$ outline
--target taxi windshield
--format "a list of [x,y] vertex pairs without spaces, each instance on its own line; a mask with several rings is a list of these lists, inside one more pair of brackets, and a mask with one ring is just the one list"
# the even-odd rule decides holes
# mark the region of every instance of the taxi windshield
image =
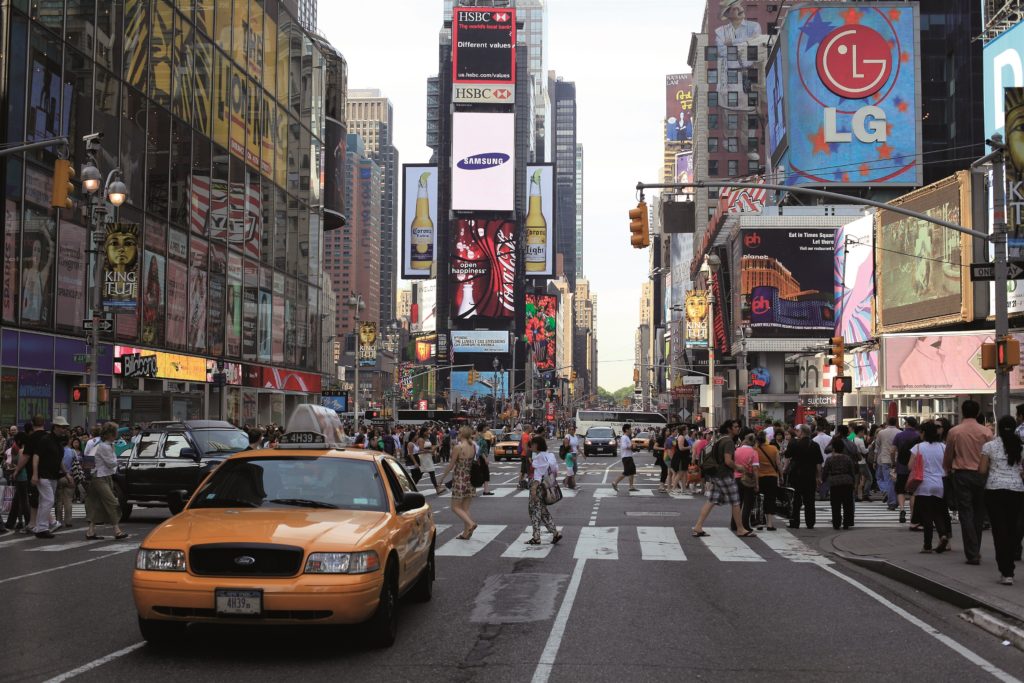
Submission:
[[269,457],[235,459],[224,462],[200,489],[189,507],[193,509],[218,507],[265,508],[313,508],[376,511],[388,511],[387,498],[375,463],[331,457],[290,457],[277,458]]

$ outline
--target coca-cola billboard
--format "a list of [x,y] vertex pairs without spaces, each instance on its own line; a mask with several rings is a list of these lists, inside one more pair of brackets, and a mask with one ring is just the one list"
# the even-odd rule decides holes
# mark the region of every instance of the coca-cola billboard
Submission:
[[511,321],[514,313],[514,292],[516,265],[515,223],[505,219],[459,219],[454,224],[454,247],[451,253],[450,277],[452,308],[451,317],[457,323],[472,323],[473,328],[482,323]]

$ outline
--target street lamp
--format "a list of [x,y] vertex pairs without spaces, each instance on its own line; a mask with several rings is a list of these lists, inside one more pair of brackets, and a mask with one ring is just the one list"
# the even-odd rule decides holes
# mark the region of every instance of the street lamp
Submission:
[[744,394],[744,401],[743,410],[741,411],[744,427],[749,426],[750,405],[749,388],[750,385],[747,352],[747,339],[752,336],[752,328],[748,325],[741,325],[736,332],[740,343],[742,362],[742,376],[740,387]]
[[707,274],[708,326],[708,363],[709,393],[710,397],[708,413],[709,426],[713,431],[717,427],[714,419],[715,409],[715,369],[714,365],[715,351],[714,326],[714,307],[716,300],[712,279],[721,266],[721,259],[717,254],[711,253],[705,256],[704,262],[701,270]]
[[103,260],[105,256],[102,248],[104,237],[101,233],[101,228],[108,211],[105,203],[109,202],[114,208],[120,207],[127,199],[128,190],[122,179],[122,171],[118,168],[113,169],[107,176],[105,184],[101,182],[103,177],[96,164],[96,155],[100,148],[102,133],[94,133],[83,137],[86,147],[86,161],[81,173],[83,188],[88,195],[89,205],[89,223],[91,234],[92,252],[95,258],[92,285],[92,325],[90,340],[89,387],[87,406],[88,421],[91,426],[98,422],[98,376],[99,330],[101,319],[102,296],[101,283],[103,276]]
[[494,370],[494,373],[492,385],[492,389],[495,406],[495,412],[497,411],[498,389],[498,374],[500,366],[499,360],[495,357],[492,362],[492,366]]
[[354,333],[355,337],[354,368],[354,407],[353,412],[355,429],[358,430],[359,424],[360,393],[359,374],[360,359],[359,358],[359,348],[360,344],[359,331],[360,319],[359,312],[367,306],[359,293],[348,297],[347,305],[353,310]]

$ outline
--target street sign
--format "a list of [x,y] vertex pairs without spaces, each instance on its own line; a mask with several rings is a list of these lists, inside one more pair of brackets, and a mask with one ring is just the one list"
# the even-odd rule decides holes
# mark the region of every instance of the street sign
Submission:
[[716,376],[714,379],[715,379],[715,385],[720,386],[724,386],[725,384],[725,378]]
[[683,386],[701,385],[706,383],[706,379],[704,377],[696,376],[684,376],[683,379]]
[[[109,332],[113,331],[114,323],[112,318],[108,318],[99,319],[98,330],[102,332]],[[93,330],[93,320],[89,318],[87,319],[83,319],[83,328],[86,330]]]
[[[971,281],[995,281],[995,273],[994,264],[990,263],[971,264]],[[1008,269],[1008,279],[1013,280],[1020,279],[1024,272],[1024,261],[1011,261],[1007,263]]]
[[74,363],[84,363],[88,362],[89,358],[88,354],[74,354],[73,359]]

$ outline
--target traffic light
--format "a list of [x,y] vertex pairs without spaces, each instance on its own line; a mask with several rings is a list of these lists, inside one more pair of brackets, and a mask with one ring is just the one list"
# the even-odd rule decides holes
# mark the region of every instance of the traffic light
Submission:
[[837,376],[832,379],[832,392],[835,394],[848,393],[852,393],[852,377],[848,376]]
[[97,385],[97,402],[101,404],[106,404],[109,399],[108,387],[105,385]]
[[57,159],[54,163],[51,202],[51,207],[62,209],[73,209],[73,203],[70,196],[74,191],[74,186],[71,182],[75,175],[75,172],[69,159]]
[[844,355],[845,349],[843,337],[839,336],[830,338],[830,356],[826,361],[826,366],[830,365],[836,367],[839,372],[842,372],[844,368]]
[[470,386],[474,385],[477,381],[479,377],[479,373],[474,369],[470,369],[468,373],[468,383]]
[[634,384],[639,384],[640,380],[640,373],[638,368],[634,368],[633,373],[633,380]]
[[73,403],[86,403],[88,400],[89,385],[77,385],[71,388],[71,399]]
[[650,246],[649,225],[649,216],[647,206],[644,201],[640,201],[635,209],[629,211],[631,239],[631,244],[634,248],[641,249]]
[[1005,337],[992,342],[982,344],[981,363],[983,369],[988,370],[1004,369],[1008,370],[1020,364],[1020,344],[1014,337]]

